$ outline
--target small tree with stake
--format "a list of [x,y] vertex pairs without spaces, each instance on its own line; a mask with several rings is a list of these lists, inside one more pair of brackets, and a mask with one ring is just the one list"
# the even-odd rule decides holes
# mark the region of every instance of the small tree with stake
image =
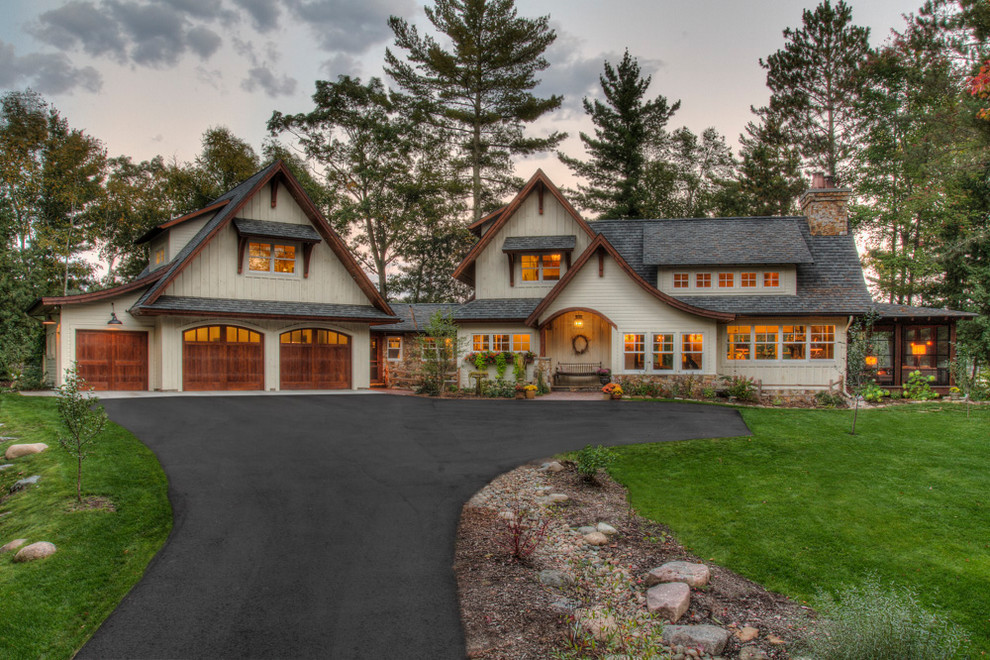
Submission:
[[66,372],[64,383],[58,387],[57,410],[68,432],[68,437],[59,437],[60,445],[77,459],[77,502],[81,502],[82,462],[88,455],[88,446],[92,444],[104,430],[108,420],[105,410],[99,403],[99,399],[85,391],[85,381],[79,376],[76,362]]
[[869,313],[857,319],[849,329],[847,339],[847,374],[849,389],[854,397],[854,415],[850,434],[855,435],[856,424],[858,415],[859,403],[867,387],[874,383],[876,375],[877,356],[872,335],[872,330],[878,316],[872,309]]

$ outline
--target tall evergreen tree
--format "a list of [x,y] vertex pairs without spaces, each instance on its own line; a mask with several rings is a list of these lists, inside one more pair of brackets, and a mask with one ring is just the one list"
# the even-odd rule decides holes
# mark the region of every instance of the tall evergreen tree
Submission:
[[644,100],[651,81],[651,76],[643,77],[637,60],[627,50],[616,68],[606,60],[600,80],[604,101],[583,99],[583,107],[595,125],[595,137],[582,132],[580,138],[591,157],[585,162],[558,152],[558,158],[588,183],[578,185],[577,201],[579,205],[603,218],[643,218],[646,212],[644,180],[651,143],[663,130],[672,115],[680,106],[679,100],[671,106],[662,94],[651,100]]
[[404,53],[405,59],[386,49],[386,71],[407,94],[424,104],[427,115],[436,124],[455,131],[460,137],[457,164],[469,172],[473,219],[478,220],[484,212],[496,208],[507,193],[517,188],[520,182],[510,175],[513,170],[512,157],[554,149],[566,135],[556,132],[541,138],[524,135],[524,126],[560,106],[563,97],[540,98],[531,93],[539,82],[535,75],[549,66],[543,52],[557,39],[545,16],[533,19],[518,17],[514,0],[436,0],[435,6],[425,8],[426,15],[436,30],[450,41],[452,48],[446,49],[435,37],[424,35],[402,18],[391,16],[389,24],[395,35],[395,47]]
[[736,163],[725,138],[712,127],[705,129],[699,136],[685,126],[669,133],[660,129],[652,141],[651,158],[647,165],[642,187],[643,200],[642,217],[658,218],[683,217],[707,217],[732,212],[731,201],[725,193],[731,186]]
[[788,215],[794,211],[795,201],[806,185],[801,176],[800,169],[801,158],[799,153],[781,129],[781,119],[764,110],[756,121],[748,122],[745,135],[740,136],[739,195],[744,210],[740,214],[761,216]]
[[842,0],[833,5],[826,0],[813,11],[803,11],[801,29],[784,29],[785,46],[759,63],[767,72],[767,85],[772,93],[769,109],[783,120],[783,128],[798,147],[808,166],[824,170],[839,182],[846,180],[849,173],[849,159],[855,147],[855,125],[854,102],[861,88],[860,78],[857,74],[869,51],[869,29],[852,24],[852,9]]

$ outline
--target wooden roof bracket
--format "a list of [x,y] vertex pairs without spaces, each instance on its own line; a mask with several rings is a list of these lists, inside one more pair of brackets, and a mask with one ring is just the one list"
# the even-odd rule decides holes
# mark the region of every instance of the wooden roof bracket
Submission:
[[599,277],[604,277],[604,260],[605,254],[604,250],[600,249],[596,252],[598,252],[598,265]]
[[508,258],[509,269],[510,279],[510,287],[514,287],[514,254],[510,252],[511,253],[506,253]]
[[248,241],[247,237],[242,235],[238,235],[238,260],[237,273],[242,275],[243,269],[243,260],[245,249],[247,245]]
[[276,208],[277,204],[277,196],[279,184],[279,176],[274,176],[270,182],[271,192],[271,208]]
[[304,268],[303,275],[304,279],[308,278],[310,265],[311,256],[315,243],[303,243],[303,254]]
[[537,185],[538,203],[538,209],[539,215],[544,215],[544,196],[545,186],[542,181]]

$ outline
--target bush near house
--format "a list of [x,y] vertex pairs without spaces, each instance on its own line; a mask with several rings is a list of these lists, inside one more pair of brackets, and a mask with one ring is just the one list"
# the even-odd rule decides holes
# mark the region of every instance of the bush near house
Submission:
[[12,564],[13,553],[0,554],[0,601],[3,613],[0,628],[0,656],[15,658],[69,658],[84,644],[137,581],[170,532],[172,521],[166,478],[154,454],[128,432],[111,422],[100,436],[100,450],[87,459],[85,493],[109,502],[116,510],[75,508],[77,460],[58,448],[58,436],[64,433],[54,399],[27,397],[0,394],[0,420],[4,436],[16,436],[17,440],[0,443],[0,454],[12,443],[45,442],[50,448],[42,453],[9,461],[17,467],[0,472],[0,492],[6,494],[13,481],[36,474],[42,476],[38,483],[3,500],[0,511],[10,513],[0,519],[0,546],[16,538],[51,542],[59,549],[52,557],[24,564]]

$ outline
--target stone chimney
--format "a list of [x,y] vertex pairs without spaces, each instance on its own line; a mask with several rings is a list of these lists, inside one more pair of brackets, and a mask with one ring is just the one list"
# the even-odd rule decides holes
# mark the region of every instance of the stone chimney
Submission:
[[811,234],[817,236],[826,236],[845,235],[849,233],[849,220],[848,203],[852,193],[851,189],[835,187],[833,177],[820,172],[813,174],[811,186],[799,199],[800,211],[807,219]]

